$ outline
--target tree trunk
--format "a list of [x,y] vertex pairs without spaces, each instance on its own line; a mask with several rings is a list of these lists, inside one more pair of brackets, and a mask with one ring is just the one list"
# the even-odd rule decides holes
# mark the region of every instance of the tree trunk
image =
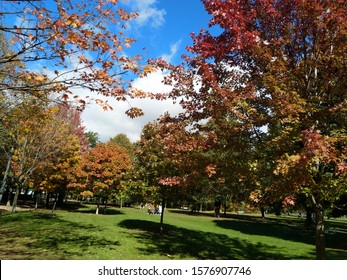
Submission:
[[12,205],[12,212],[15,212],[16,210],[17,203],[18,199],[21,189],[21,185],[19,182],[16,187],[16,190]]
[[160,233],[163,233],[164,229],[163,224],[164,215],[165,203],[165,199],[162,199],[162,208],[160,222]]
[[52,218],[54,216],[54,212],[56,208],[57,201],[56,199],[53,205],[53,207],[51,212],[51,216]]
[[323,260],[326,258],[325,245],[325,240],[324,219],[324,214],[323,209],[324,211],[322,204],[320,200],[312,195],[311,198],[313,203],[313,207],[315,212],[315,219],[316,223],[315,230],[316,253],[316,258],[319,260]]
[[49,207],[50,197],[51,193],[49,192],[47,192],[46,199],[46,206],[47,210]]
[[5,172],[2,183],[0,190],[0,203],[2,202],[3,194],[5,193],[7,182],[7,180],[10,169],[12,156],[10,154],[10,156],[7,163],[6,167]]
[[104,202],[104,214],[106,214],[107,208],[107,198],[105,198],[103,202]]
[[24,195],[22,201],[22,205],[25,205],[26,203],[29,190],[28,186],[27,188],[26,186],[24,193]]
[[35,193],[35,200],[34,198],[35,206],[35,210],[39,209],[38,208],[38,206],[40,198],[40,193],[41,192],[37,191]]
[[279,217],[280,215],[281,217],[282,203],[283,202],[278,202],[273,205],[274,207],[275,215]]
[[63,190],[59,192],[58,191],[58,196],[57,205],[61,207],[62,206],[64,205],[65,195],[66,197],[66,192],[67,191]]
[[307,206],[306,209],[306,215],[305,224],[308,228],[309,227],[313,225],[313,221],[312,214],[314,213],[311,207]]
[[214,207],[215,205],[215,215],[218,219],[220,216],[220,214],[221,202],[218,198],[215,202]]
[[97,198],[97,202],[96,215],[100,214],[99,213],[100,202],[100,198]]
[[264,220],[265,216],[265,208],[263,207],[260,208],[261,214],[261,216]]
[[9,209],[11,207],[11,203],[12,189],[9,189],[8,194],[6,205],[7,208]]

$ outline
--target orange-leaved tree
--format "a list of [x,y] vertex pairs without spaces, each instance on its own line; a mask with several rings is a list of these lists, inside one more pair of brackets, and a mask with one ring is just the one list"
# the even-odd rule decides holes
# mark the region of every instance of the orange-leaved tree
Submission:
[[129,156],[124,149],[111,142],[107,143],[102,143],[98,144],[93,148],[83,154],[79,164],[75,169],[75,180],[70,184],[70,188],[74,188],[81,192],[86,191],[92,193],[94,197],[96,197],[98,205],[96,211],[97,215],[99,212],[99,204],[101,199],[107,199],[110,194],[120,192],[120,183],[126,173],[130,168],[131,164]]
[[47,203],[48,205],[50,193],[55,193],[57,196],[57,200],[58,204],[62,204],[67,193],[67,187],[73,180],[74,167],[78,165],[82,153],[86,151],[88,147],[87,139],[84,133],[84,128],[80,116],[81,112],[70,106],[59,105],[54,107],[56,116],[55,119],[56,125],[52,124],[53,128],[59,125],[59,141],[60,145],[50,157],[41,161],[38,168],[34,174],[34,186],[36,189],[38,196],[43,191],[47,192]]

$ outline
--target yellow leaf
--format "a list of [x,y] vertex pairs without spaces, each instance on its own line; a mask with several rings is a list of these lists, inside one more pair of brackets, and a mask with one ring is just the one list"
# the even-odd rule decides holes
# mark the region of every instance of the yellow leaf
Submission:
[[45,78],[44,77],[43,75],[40,75],[36,76],[35,80],[39,82],[43,82]]

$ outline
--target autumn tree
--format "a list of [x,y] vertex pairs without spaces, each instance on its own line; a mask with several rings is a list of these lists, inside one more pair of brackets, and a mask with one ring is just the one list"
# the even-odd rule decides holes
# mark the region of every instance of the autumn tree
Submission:
[[[113,143],[122,148],[123,148],[126,153],[127,153],[132,164],[134,160],[134,145],[127,136],[126,134],[120,133],[115,136],[110,138],[108,142]],[[120,199],[120,207],[123,207],[123,201],[127,199],[129,200],[132,195],[132,192],[130,191],[133,180],[131,180],[133,171],[132,173],[133,168],[130,168],[129,173],[128,171],[126,175],[123,179],[121,183],[122,187],[122,189],[119,193],[116,199]]]
[[[140,140],[135,144],[134,161],[132,179],[136,183],[131,186],[132,193],[137,194],[141,193],[147,201],[162,204],[162,209],[160,225],[161,233],[163,230],[163,221],[166,203],[171,200],[174,200],[179,192],[179,184],[178,177],[179,171],[176,164],[176,157],[168,152],[170,146],[166,146],[167,136],[174,137],[172,132],[177,131],[175,135],[179,135],[181,131],[175,124],[169,124],[156,121],[156,122],[146,124],[142,131]],[[168,142],[175,140],[171,138]]]
[[[8,135],[9,131],[5,119],[6,116],[16,104],[19,99],[13,95],[10,101],[9,96],[11,91],[0,91],[0,147],[2,148],[0,154],[3,159],[0,161],[4,163],[4,165],[0,167],[3,168],[5,176],[4,177],[0,189],[0,201],[2,200],[2,196],[4,191],[6,187],[6,181],[8,177],[10,166],[11,158],[12,156],[10,150],[4,147],[10,145]],[[19,61],[15,61],[8,63],[4,64],[0,63],[0,83],[12,83],[11,76],[10,78],[8,74],[15,68],[19,67],[22,63]],[[13,54],[13,51],[9,45],[8,40],[2,31],[0,31],[0,57],[5,57],[5,56]]]
[[75,180],[70,185],[70,187],[79,190],[80,192],[87,191],[91,192],[97,199],[98,204],[96,214],[99,214],[99,203],[102,198],[107,198],[112,193],[118,193],[120,190],[120,183],[130,166],[130,159],[124,149],[112,143],[102,143],[96,145],[96,146],[83,154],[79,165],[75,169]]
[[[127,11],[121,1],[115,0],[100,0],[86,1],[58,0],[56,1],[7,1],[2,1],[0,15],[0,32],[6,36],[12,46],[13,51],[2,54],[0,58],[1,65],[5,65],[20,61],[22,64],[15,67],[6,72],[2,71],[0,75],[6,75],[7,79],[0,81],[0,90],[7,90],[26,91],[30,90],[31,94],[48,87],[65,101],[75,100],[82,109],[90,101],[96,102],[106,109],[111,109],[107,102],[107,98],[115,98],[121,100],[130,97],[143,96],[143,93],[131,87],[131,76],[145,74],[151,71],[149,66],[142,67],[140,62],[141,57],[124,55],[125,49],[131,47],[135,40],[126,36],[124,31],[128,22],[137,16],[136,12]],[[130,108],[127,113],[133,117],[141,113],[140,109]],[[75,89],[85,89],[84,94],[79,94]],[[94,93],[99,94],[99,98],[95,97]]]
[[[253,132],[253,146],[265,145],[271,150],[268,154],[273,164],[269,165],[266,173],[258,176],[276,175],[275,180],[271,180],[266,187],[275,190],[272,195],[277,196],[292,195],[303,193],[310,199],[316,215],[316,250],[318,259],[325,258],[323,201],[333,203],[341,194],[346,192],[346,107],[347,59],[345,46],[347,42],[347,1],[314,0],[277,1],[271,0],[247,1],[202,0],[207,11],[212,17],[208,26],[215,27],[212,32],[203,29],[199,34],[192,34],[193,45],[187,48],[192,54],[185,56],[184,64],[176,66],[169,64],[162,60],[155,60],[155,64],[172,72],[164,81],[174,87],[169,97],[180,100],[185,112],[180,117],[190,119],[193,125],[212,117],[219,118],[222,103],[222,113],[226,110],[235,120],[249,131]],[[265,162],[258,158],[259,163]]]
[[[6,189],[6,185],[8,178],[12,156],[11,149],[4,148],[10,144],[8,140],[8,128],[4,120],[4,118],[8,113],[10,111],[14,101],[9,102],[7,93],[3,91],[0,91],[0,145],[1,149],[0,151],[1,163],[0,169],[4,175],[1,182],[0,191],[0,202],[2,201],[4,193]],[[8,45],[7,40],[2,31],[0,33],[0,56],[4,56],[11,53],[11,49]],[[6,74],[11,68],[16,67],[17,63],[13,62],[6,65],[0,64],[0,81],[4,82],[8,79]]]
[[16,144],[14,131],[15,127],[18,127],[18,113],[23,109],[22,104],[25,104],[24,99],[20,96],[21,97],[10,96],[7,92],[3,91],[0,94],[1,103],[0,118],[0,152],[1,160],[2,182],[0,192],[1,200],[8,199],[3,197],[3,196],[6,191],[10,192],[9,187],[9,183],[11,179],[10,173],[11,173],[12,162],[13,156],[15,152]]
[[82,120],[81,115],[82,112],[75,107],[69,104],[60,104],[58,105],[57,106],[57,113],[59,118],[63,121],[68,124],[71,130],[71,134],[72,134],[77,137],[81,152],[86,151],[89,147],[89,141],[87,135],[88,135],[85,131],[85,127]]
[[[158,178],[160,183],[169,188],[174,186],[178,187],[181,198],[192,204],[192,208],[196,209],[203,203],[209,202],[213,204],[218,200],[223,207],[226,215],[227,204],[232,200],[238,201],[249,193],[249,188],[254,184],[255,178],[253,172],[254,166],[253,162],[254,150],[250,137],[253,134],[227,115],[222,116],[222,113],[218,118],[210,118],[207,122],[201,123],[197,123],[189,128],[190,121],[185,120],[181,117],[175,118],[165,114],[159,120],[156,127],[156,138],[161,148],[160,153],[169,160],[171,169],[176,171],[171,173],[163,171]],[[219,209],[216,215],[219,216]]]
[[11,170],[11,178],[15,185],[15,194],[12,205],[12,211],[15,211],[19,194],[26,187],[31,183],[35,173],[41,164],[57,155],[65,143],[66,140],[71,131],[69,126],[58,115],[58,108],[50,106],[47,102],[27,94],[16,93],[19,97],[14,99],[9,95],[7,102],[9,108],[6,115],[2,118],[2,122],[6,130],[7,141],[2,143],[1,147],[8,156],[8,168],[6,168],[4,177],[8,176]]
[[71,106],[58,105],[60,106],[55,106],[56,116],[54,120],[52,120],[58,123],[52,123],[52,126],[60,126],[59,131],[60,135],[56,135],[59,139],[60,147],[57,147],[56,151],[48,158],[40,162],[39,166],[34,174],[34,187],[39,195],[41,191],[47,192],[47,203],[49,200],[49,195],[54,193],[58,196],[56,202],[61,205],[63,202],[68,190],[68,185],[73,181],[74,173],[74,167],[79,164],[81,154],[86,151],[88,147],[87,140],[84,133],[84,127],[82,124],[80,117],[80,112]]
[[[66,132],[70,132],[67,127],[66,131],[61,131],[63,137],[60,148],[49,158],[39,163],[37,170],[33,173],[33,177],[32,179],[33,183],[32,187],[35,191],[36,203],[35,208],[37,208],[42,191],[43,191],[47,194],[46,199],[46,207],[48,207],[50,199],[55,194],[55,204],[61,206],[64,202],[68,189],[68,185],[73,181],[74,175],[74,167],[80,162],[80,147],[78,139],[76,135]],[[60,124],[64,126],[65,124]]]

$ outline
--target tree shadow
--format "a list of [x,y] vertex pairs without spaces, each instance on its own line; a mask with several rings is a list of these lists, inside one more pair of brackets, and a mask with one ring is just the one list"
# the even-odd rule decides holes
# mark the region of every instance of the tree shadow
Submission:
[[[114,209],[109,209],[108,207],[106,211],[103,210],[105,209],[100,208],[99,210],[99,214],[97,215],[123,215],[125,214],[121,211]],[[96,209],[92,209],[90,208],[88,209],[81,209],[74,211],[73,212],[89,214],[95,214],[96,216]]]
[[[237,259],[241,260],[248,259],[255,260],[276,259],[288,259],[287,255],[283,254],[283,248],[268,245],[260,242],[254,243],[238,238],[231,238],[226,235],[200,231],[190,230],[170,225],[165,225],[165,233],[161,235],[158,231],[158,223],[140,220],[125,220],[119,223],[119,226],[134,230],[133,235],[144,247],[136,248],[144,253],[142,254],[160,254],[166,257],[171,257],[177,259],[221,260],[232,259]],[[299,255],[290,257],[297,259],[304,259]]]
[[[82,204],[80,204],[79,208],[78,206],[70,208],[66,208],[64,209],[70,212],[73,212],[89,214],[95,214],[96,212],[97,205],[91,204],[86,205]],[[105,210],[104,204],[99,207],[99,215],[123,215],[124,213],[118,209],[115,208],[111,206],[107,206]]]
[[185,215],[190,216],[197,216],[208,217],[212,218],[216,216],[214,216],[214,213],[210,212],[200,212],[188,210],[174,209],[167,209],[168,212],[172,213]]
[[345,250],[345,255],[347,260],[347,223],[338,222],[331,220],[325,222],[326,228],[326,232],[325,236],[326,242],[326,246],[330,248],[339,249]]
[[[304,222],[298,219],[276,218],[269,218],[263,219],[255,217],[239,215],[232,215],[230,219],[217,219],[214,221],[216,225],[222,228],[235,230],[248,235],[269,236],[285,240],[305,243],[311,245],[315,245],[315,232],[313,227],[309,228],[304,226]],[[336,229],[333,234],[325,234],[326,244],[326,248],[342,250],[347,250],[347,232],[345,228],[339,226],[342,224],[335,224]],[[327,252],[327,254],[329,259],[341,259],[342,254],[347,257],[347,252],[341,252],[339,256],[334,252]],[[327,228],[331,224],[326,221]]]
[[[247,214],[236,214],[228,212],[227,212],[225,216],[224,212],[220,212],[220,218],[223,219],[237,219],[251,221],[259,222],[260,221],[271,221],[282,224],[288,224],[303,225],[304,221],[302,220],[290,218],[286,218],[286,216],[274,217],[267,217],[264,219],[259,215],[259,216],[252,214],[253,215]],[[212,218],[216,218],[214,212],[208,212],[204,211],[200,212],[192,212],[191,210],[171,209],[166,210],[171,213],[180,214],[188,216],[199,216]],[[294,216],[290,216],[288,217],[292,217]]]
[[301,242],[312,245],[314,244],[314,232],[312,228],[306,228],[302,225],[301,227],[299,224],[294,221],[274,219],[259,219],[251,217],[241,216],[235,216],[231,219],[217,219],[213,221],[217,226],[225,229],[229,229],[238,231],[249,235],[268,236],[279,238],[284,240],[288,240],[297,242]]
[[[297,242],[301,242],[312,245],[315,245],[315,235],[314,228],[305,227],[303,221],[297,219],[275,218],[270,218],[262,219],[250,216],[232,215],[232,219],[217,219],[214,221],[216,225],[222,228],[236,230],[249,235],[256,235],[271,236],[285,240],[289,240]],[[327,247],[332,248],[346,250],[347,230],[343,228],[343,224],[340,224],[340,228],[333,234],[326,234],[326,242]],[[326,226],[331,226],[331,223],[326,223]]]
[[[83,225],[76,223],[63,220],[51,215],[47,213],[34,213],[26,214],[21,213],[20,215],[1,215],[0,242],[0,259],[33,259],[32,255],[41,257],[38,259],[79,259],[79,252],[92,250],[94,252],[98,250],[104,250],[106,249],[113,250],[119,245],[119,242],[101,237],[99,237],[100,228],[94,226],[89,224]],[[21,223],[20,227],[17,225]]]
[[[226,216],[222,215],[218,219],[211,213],[204,212],[197,214],[201,216],[212,218],[216,225],[222,228],[235,230],[246,234],[270,236],[287,240],[291,240],[297,242],[303,242],[312,245],[314,244],[314,232],[313,228],[304,227],[304,221],[302,220],[291,217],[267,217],[264,219],[259,216],[243,214],[232,214],[228,212]],[[197,215],[195,214],[182,210],[171,210],[169,212],[191,216]]]

